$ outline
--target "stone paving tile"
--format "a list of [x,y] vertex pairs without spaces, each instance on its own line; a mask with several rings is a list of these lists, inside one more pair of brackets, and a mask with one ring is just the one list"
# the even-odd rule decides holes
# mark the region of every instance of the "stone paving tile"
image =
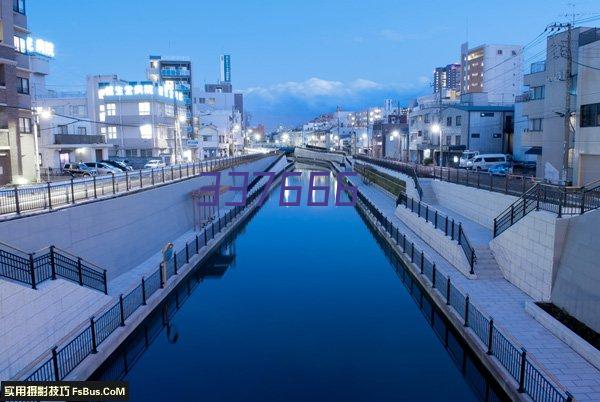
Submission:
[[[600,400],[600,371],[589,363],[575,351],[548,331],[525,311],[525,303],[534,300],[504,278],[492,278],[469,280],[406,226],[395,214],[395,200],[375,186],[365,184],[359,179],[353,176],[352,182],[359,187],[370,200],[403,232],[436,264],[437,269],[447,275],[458,288],[469,294],[472,301],[481,311],[493,317],[496,324],[508,333],[530,352],[539,363],[556,379],[574,395],[577,400]],[[576,374],[572,369],[578,369]]]

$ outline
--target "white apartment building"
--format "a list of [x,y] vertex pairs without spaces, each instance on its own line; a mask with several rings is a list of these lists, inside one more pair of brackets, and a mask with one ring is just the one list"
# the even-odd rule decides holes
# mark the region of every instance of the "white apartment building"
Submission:
[[[556,33],[547,38],[546,60],[532,64],[529,74],[525,74],[524,81],[529,90],[521,96],[523,114],[527,125],[520,142],[523,153],[536,156],[537,167],[536,176],[555,183],[566,181],[575,185],[584,185],[600,178],[600,114],[598,106],[600,102],[600,63],[598,56],[600,52],[600,34],[598,28],[577,27],[571,31],[571,47],[573,62],[571,66],[570,110],[567,114],[566,98],[567,94],[567,32]],[[571,115],[568,130],[565,124],[565,115]]]
[[474,93],[486,93],[490,103],[505,104],[514,104],[516,96],[520,94],[523,81],[523,47],[519,45],[500,45],[484,44],[470,49],[468,43],[464,43],[461,47],[461,94]]

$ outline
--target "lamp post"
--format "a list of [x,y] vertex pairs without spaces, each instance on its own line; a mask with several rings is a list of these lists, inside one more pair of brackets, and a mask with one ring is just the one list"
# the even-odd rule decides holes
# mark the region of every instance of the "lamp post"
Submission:
[[432,125],[431,129],[433,133],[438,133],[439,135],[439,164],[440,168],[443,165],[442,160],[443,162],[442,151],[442,130],[441,125],[436,123]]
[[34,144],[34,148],[35,178],[36,182],[40,182],[41,180],[39,153],[38,129],[39,121],[40,117],[45,120],[52,118],[52,113],[51,109],[35,108],[32,111],[34,119],[33,126]]

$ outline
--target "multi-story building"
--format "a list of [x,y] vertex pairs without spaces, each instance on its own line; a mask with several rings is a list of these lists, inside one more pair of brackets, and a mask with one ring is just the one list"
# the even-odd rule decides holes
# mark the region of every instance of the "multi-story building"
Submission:
[[[571,49],[572,59],[570,80],[567,73],[568,32],[564,31],[551,35],[547,39],[546,60],[532,64],[528,73],[524,78],[524,83],[529,89],[519,99],[522,103],[522,114],[527,126],[521,134],[520,143],[522,153],[536,156],[536,176],[552,182],[564,182],[582,185],[600,178],[600,147],[597,142],[600,137],[600,122],[595,111],[600,101],[600,76],[597,70],[600,66],[597,55],[600,51],[600,34],[597,28],[578,27],[571,30]],[[567,96],[569,96],[570,110],[567,112]],[[566,116],[570,116],[569,123],[566,122]]]
[[435,68],[433,75],[433,87],[434,93],[443,92],[441,93],[445,94],[449,91],[455,91],[457,92],[461,90],[461,65],[456,63],[453,64],[449,64],[444,67],[439,67]]
[[122,80],[115,75],[88,77],[88,95],[93,99],[95,120],[100,123],[96,125],[99,134],[106,136],[107,143],[112,145],[109,155],[128,159],[134,163],[141,164],[151,158],[162,158],[173,163],[192,159],[191,151],[185,148],[182,127],[187,110],[183,94],[150,81],[134,82]]
[[28,53],[35,50],[35,41],[29,37],[30,32],[27,27],[25,0],[0,0],[0,28],[1,32],[0,49],[0,185],[10,183],[19,183],[37,180],[37,162],[38,158],[36,148],[37,139],[34,135],[34,124],[31,110],[29,57]]
[[440,107],[439,101],[435,95],[426,96],[418,99],[411,104],[409,115],[409,160],[422,163],[425,158],[431,158],[440,164],[440,153],[442,157],[441,163],[445,166],[466,149],[479,151],[481,153],[510,153],[513,131],[514,109],[513,105],[490,105],[486,100],[485,94],[467,94],[458,99],[443,99]]
[[460,90],[461,94],[476,93],[486,93],[489,103],[508,104],[514,104],[516,96],[520,94],[523,81],[522,65],[523,61],[523,47],[519,45],[493,45],[485,44],[469,49],[467,42],[461,46],[461,85]]
[[186,138],[194,138],[193,118],[192,91],[193,87],[192,74],[192,64],[190,58],[175,56],[150,56],[150,66],[148,70],[148,78],[154,83],[164,86],[167,90],[180,92],[183,96],[183,101],[187,110],[185,114],[186,120],[182,122],[182,128]]

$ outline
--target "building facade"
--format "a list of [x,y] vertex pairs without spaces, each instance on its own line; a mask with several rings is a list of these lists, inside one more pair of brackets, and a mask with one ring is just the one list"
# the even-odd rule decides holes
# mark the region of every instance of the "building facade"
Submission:
[[449,64],[444,67],[439,67],[435,68],[433,76],[433,87],[434,93],[442,92],[444,94],[448,91],[455,91],[457,92],[461,90],[461,65],[456,63],[452,63],[454,64]]

